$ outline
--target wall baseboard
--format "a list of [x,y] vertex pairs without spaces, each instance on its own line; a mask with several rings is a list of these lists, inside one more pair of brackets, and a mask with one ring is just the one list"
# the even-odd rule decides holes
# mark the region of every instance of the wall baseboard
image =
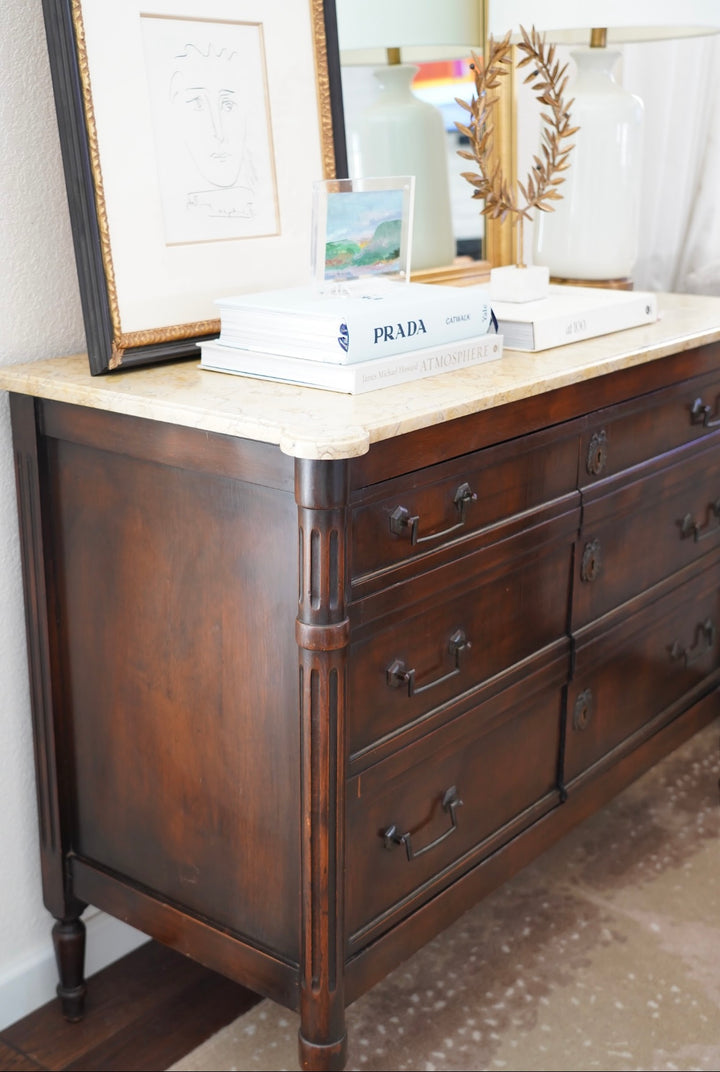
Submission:
[[[58,981],[51,934],[52,920],[48,917],[48,945],[33,955],[26,956],[6,965],[0,966],[0,1031],[19,1020],[54,998]],[[97,909],[89,909],[82,918],[87,925],[86,976],[90,976],[131,951],[148,940],[148,936]]]

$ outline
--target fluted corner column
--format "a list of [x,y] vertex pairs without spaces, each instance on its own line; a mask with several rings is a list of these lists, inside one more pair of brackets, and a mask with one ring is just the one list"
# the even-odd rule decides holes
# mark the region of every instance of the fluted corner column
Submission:
[[347,485],[347,462],[297,460],[295,490],[298,513],[299,585],[296,631],[299,660],[299,702],[301,725],[302,867],[302,926],[299,1052],[302,1069],[337,1070],[344,1068],[346,1053],[344,982],[344,889],[345,709],[345,666],[350,627],[345,613]]

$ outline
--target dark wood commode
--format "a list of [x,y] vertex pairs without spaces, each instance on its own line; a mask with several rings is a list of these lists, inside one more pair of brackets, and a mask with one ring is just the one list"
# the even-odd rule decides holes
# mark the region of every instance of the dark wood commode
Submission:
[[[56,362],[53,385],[31,366],[0,379],[11,395],[27,610],[45,900],[54,918],[65,1014],[81,1016],[84,992],[81,911],[91,903],[300,1014],[300,1061],[308,1069],[342,1068],[345,1057],[345,1007],[441,929],[720,711],[720,301],[688,305],[716,325],[691,337],[671,332],[673,300],[664,323],[575,348],[580,372],[503,402],[462,409],[469,388],[536,363],[539,376],[558,353],[503,357],[502,367],[440,377],[437,388],[458,384],[457,404],[449,418],[419,419],[421,387],[390,388],[364,404],[334,396],[337,420],[349,428],[395,398],[399,416],[413,410],[414,429],[374,435],[366,452],[323,457],[211,428],[197,413],[185,422],[147,416],[135,397],[164,374],[149,368],[94,382],[88,402],[74,401]],[[313,410],[329,403],[325,394],[276,387],[276,394]],[[186,396],[210,376],[184,366]],[[590,374],[580,357],[608,352]],[[245,380],[215,376],[239,395]]]

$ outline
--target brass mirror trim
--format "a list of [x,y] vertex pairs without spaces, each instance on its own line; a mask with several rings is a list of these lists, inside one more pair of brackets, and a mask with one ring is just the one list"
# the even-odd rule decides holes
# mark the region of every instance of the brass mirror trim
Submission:
[[[494,166],[498,166],[501,173],[506,176],[512,188],[516,185],[517,175],[516,97],[515,90],[516,47],[512,48],[513,61],[509,76],[502,79],[495,92],[498,99],[494,109],[495,124],[494,139]],[[486,256],[490,266],[495,267],[514,263],[515,257],[512,219],[508,217],[504,220],[485,218]],[[486,29],[489,24],[488,15],[489,0],[483,0],[483,24]],[[486,31],[484,43],[484,56],[488,56],[488,36]]]

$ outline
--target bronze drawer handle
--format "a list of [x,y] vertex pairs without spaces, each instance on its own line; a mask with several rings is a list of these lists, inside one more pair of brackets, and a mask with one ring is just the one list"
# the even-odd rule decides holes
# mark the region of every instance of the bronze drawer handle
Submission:
[[468,483],[463,483],[457,489],[453,499],[453,504],[458,511],[460,520],[446,529],[423,536],[418,535],[420,519],[419,515],[411,515],[408,509],[403,506],[397,506],[390,516],[389,522],[391,534],[402,536],[409,536],[412,546],[446,537],[464,526],[466,519],[466,508],[469,503],[477,500],[477,494],[473,492]]
[[464,630],[458,629],[451,636],[448,643],[448,652],[454,660],[454,665],[453,669],[432,681],[420,686],[415,685],[416,670],[407,668],[406,664],[400,659],[395,659],[386,670],[386,682],[389,687],[396,688],[407,687],[407,695],[411,697],[422,693],[460,674],[460,662],[462,653],[471,647],[471,642],[467,640]]
[[709,404],[704,404],[701,398],[696,398],[691,407],[691,425],[702,425],[707,428],[711,428],[720,427],[720,414],[713,417],[711,416],[712,410]]
[[713,502],[708,504],[707,513],[707,519],[705,525],[700,525],[689,513],[685,515],[680,523],[681,538],[686,538],[692,536],[696,543],[717,533],[717,527],[711,527],[712,518],[720,519],[720,497]]
[[444,793],[442,799],[442,808],[450,814],[451,826],[433,841],[419,849],[413,849],[410,832],[399,834],[394,824],[388,827],[383,833],[384,847],[389,850],[396,845],[404,845],[408,861],[415,859],[435,848],[453,834],[457,828],[457,820],[456,811],[463,803],[459,797],[455,786],[451,786]]
[[700,659],[713,648],[716,638],[716,627],[711,619],[707,618],[704,622],[698,623],[695,629],[694,642],[690,648],[683,648],[677,640],[669,648],[669,653],[672,660],[684,660],[685,667],[691,665]]

